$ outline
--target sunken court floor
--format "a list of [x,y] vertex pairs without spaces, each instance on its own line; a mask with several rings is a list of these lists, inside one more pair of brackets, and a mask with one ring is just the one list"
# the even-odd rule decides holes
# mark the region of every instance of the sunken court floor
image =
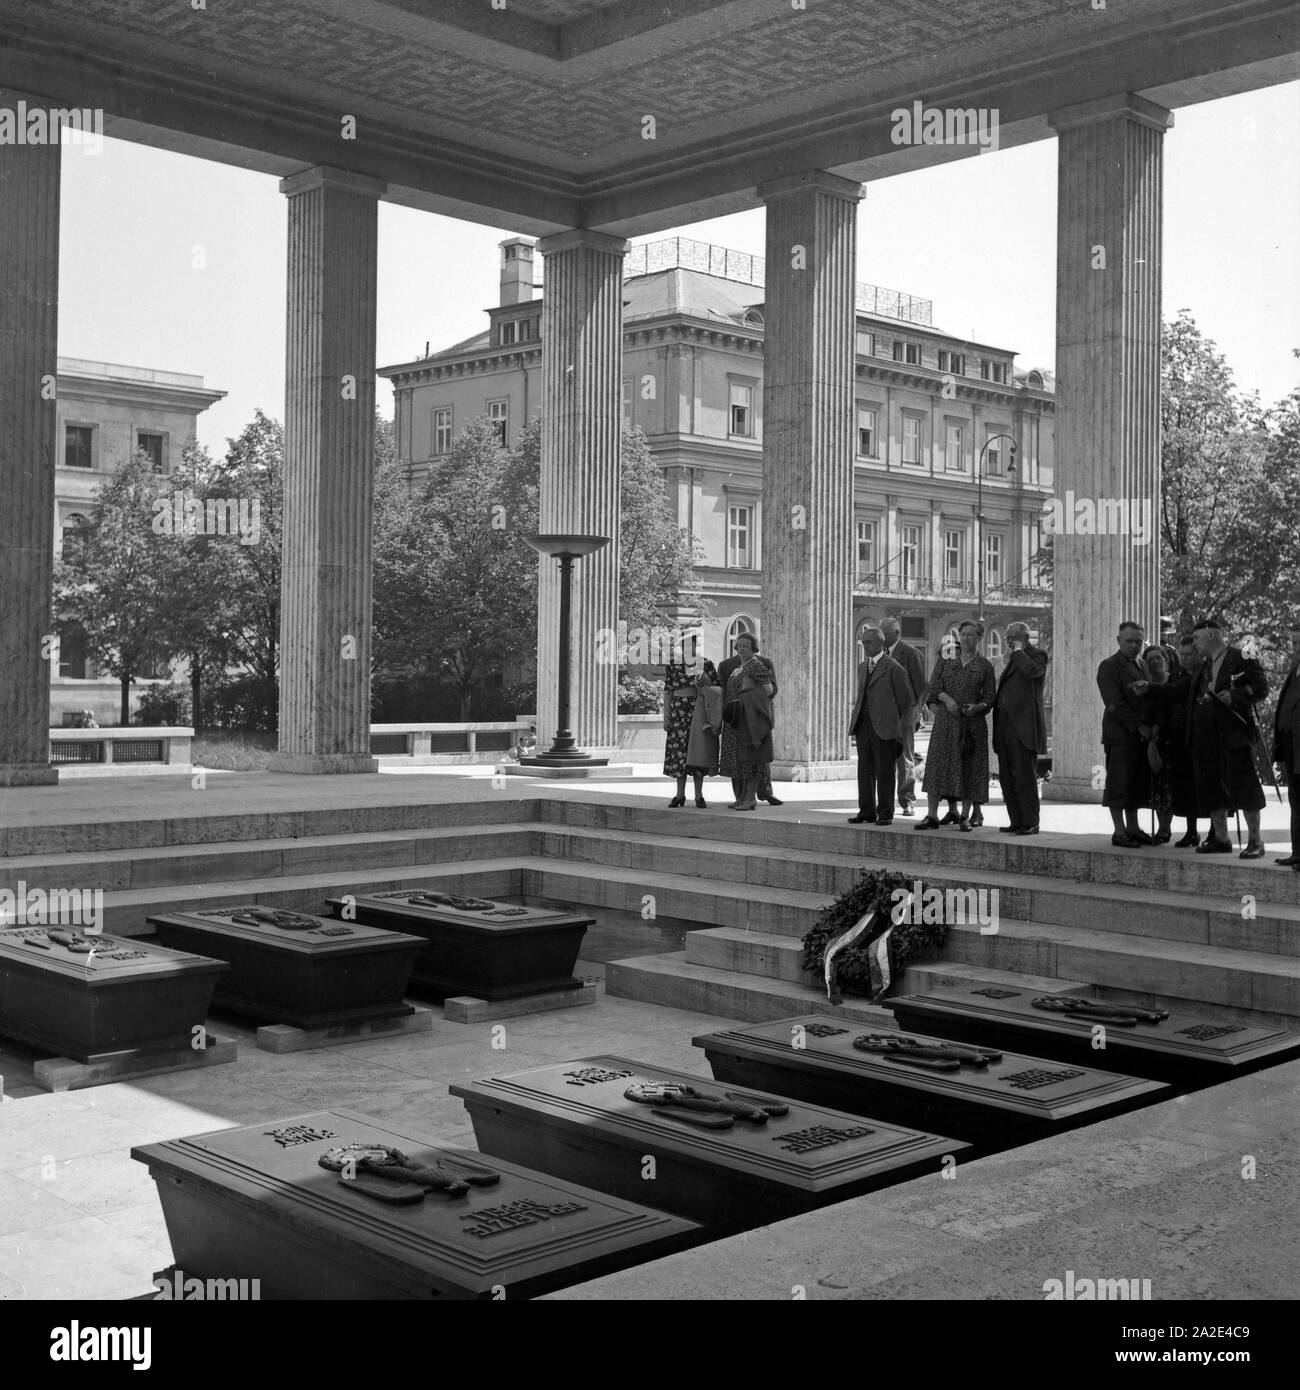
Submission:
[[[448,1089],[576,1059],[619,1057],[713,1081],[698,1036],[816,1012],[881,1033],[898,1027],[889,1010],[850,998],[837,1010],[798,965],[798,939],[865,863],[936,883],[999,886],[1003,911],[997,932],[954,926],[941,960],[908,968],[897,995],[961,986],[1171,1008],[1210,1017],[1222,1028],[1300,1029],[1300,876],[1272,864],[1285,849],[1286,808],[1271,804],[1263,819],[1268,858],[1257,865],[1170,849],[1111,850],[1103,808],[1044,804],[1042,835],[1008,844],[996,802],[982,832],[915,834],[901,818],[887,831],[848,826],[856,791],[848,783],[778,786],[786,806],[729,814],[720,781],[709,784],[710,810],[667,810],[670,783],[646,772],[627,783],[545,786],[476,769],[323,779],[216,773],[197,791],[189,777],[109,780],[0,791],[0,888],[41,883],[104,887],[105,930],[115,938],[149,938],[148,915],[250,903],[324,915],[325,897],[417,886],[524,903],[580,907],[592,918],[575,971],[598,997],[588,1006],[468,1023],[451,1022],[433,1002],[431,1030],[285,1053],[259,1050],[251,1023],[218,1011],[208,1032],[238,1046],[233,1063],[53,1092],[39,1082],[39,1051],[0,1037],[0,1298],[141,1298],[174,1258],[155,1183],[132,1147],[343,1108],[462,1150],[477,1147],[469,1111]],[[1052,1279],[1149,1279],[1151,1299],[1290,1299],[1300,1285],[1300,1223],[1294,1201],[1300,1164],[1300,1060],[1288,1060],[1074,1129],[948,1167],[558,1290],[550,1299],[1043,1299]],[[636,1200],[654,1208],[653,1178]]]

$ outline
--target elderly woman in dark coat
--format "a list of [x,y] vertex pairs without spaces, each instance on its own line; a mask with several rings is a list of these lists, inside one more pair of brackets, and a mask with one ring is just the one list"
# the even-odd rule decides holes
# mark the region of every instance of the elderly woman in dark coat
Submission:
[[756,810],[758,792],[770,779],[770,765],[774,756],[772,737],[773,721],[772,696],[775,690],[775,675],[772,663],[765,657],[754,655],[732,675],[728,683],[728,695],[735,695],[732,705],[735,731],[736,776],[741,783],[741,793],[729,809],[745,811]]

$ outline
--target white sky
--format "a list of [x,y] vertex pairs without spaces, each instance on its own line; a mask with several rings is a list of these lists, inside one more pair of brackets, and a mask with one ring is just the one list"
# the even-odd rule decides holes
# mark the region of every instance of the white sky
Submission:
[[[229,397],[199,418],[198,437],[218,454],[258,408],[283,419],[286,210],[275,178],[108,139],[99,155],[65,145],[61,231],[59,352],[65,355],[200,374]],[[1300,83],[1180,109],[1165,142],[1163,307],[1166,321],[1185,306],[1224,354],[1239,384],[1272,405],[1300,383],[1300,203]],[[1020,367],[1054,367],[1056,141],[1046,142],[976,157],[871,184],[859,215],[858,279],[932,299],[936,327],[1016,351]],[[381,365],[404,361],[482,330],[484,309],[498,300],[498,241],[515,233],[380,204],[378,358]],[[756,211],[678,229],[681,234],[760,254],[764,252],[764,214]],[[391,418],[392,389],[379,382],[378,407]]]

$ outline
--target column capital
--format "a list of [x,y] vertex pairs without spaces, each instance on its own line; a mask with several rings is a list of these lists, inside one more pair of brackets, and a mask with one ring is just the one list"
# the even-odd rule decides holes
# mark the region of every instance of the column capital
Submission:
[[1174,117],[1171,110],[1131,92],[1117,94],[1092,101],[1058,109],[1047,114],[1049,123],[1057,132],[1105,121],[1126,118],[1162,133],[1174,125]]
[[766,202],[812,190],[817,190],[850,202],[860,202],[865,196],[864,184],[821,170],[810,170],[801,173],[780,178],[758,185],[756,191],[759,198]]
[[305,168],[280,180],[279,191],[286,196],[290,197],[324,187],[380,198],[386,193],[388,185],[385,181],[334,167],[317,165]]
[[586,228],[572,228],[539,238],[536,244],[537,252],[544,256],[554,253],[586,248],[620,256],[626,255],[630,245],[629,240]]

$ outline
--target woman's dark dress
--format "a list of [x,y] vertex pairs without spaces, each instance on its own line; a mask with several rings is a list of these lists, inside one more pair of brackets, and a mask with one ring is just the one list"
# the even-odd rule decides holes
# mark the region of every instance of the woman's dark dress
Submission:
[[[925,763],[924,788],[927,794],[936,791],[941,798],[952,798],[983,805],[988,800],[989,766],[987,714],[966,721],[960,714],[951,714],[936,698],[946,692],[960,705],[973,704],[992,705],[996,692],[994,669],[985,658],[977,654],[964,666],[959,658],[938,660],[931,675],[927,703],[934,709],[935,719]],[[962,724],[973,726],[973,746],[962,754]]]
[[695,700],[674,697],[673,691],[694,685],[692,679],[684,666],[670,664],[666,667],[664,693],[665,759],[663,767],[664,775],[675,778],[687,772],[686,755]]

